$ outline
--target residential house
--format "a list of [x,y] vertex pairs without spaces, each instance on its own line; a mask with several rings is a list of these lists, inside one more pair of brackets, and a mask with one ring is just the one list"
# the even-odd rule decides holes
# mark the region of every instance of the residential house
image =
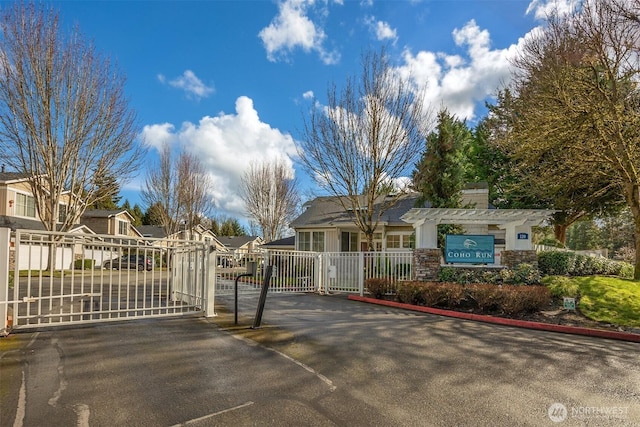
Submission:
[[166,240],[183,240],[205,242],[212,246],[217,251],[228,251],[227,247],[221,243],[213,231],[207,229],[201,225],[197,225],[191,230],[181,230],[169,236],[167,236],[163,227],[155,225],[142,225],[137,227],[138,231],[145,237],[157,239],[163,239],[159,243],[166,246]]
[[81,217],[80,222],[98,234],[136,238],[143,237],[141,233],[131,224],[134,220],[133,216],[126,210],[106,210],[94,209],[92,210],[86,210]]
[[260,246],[262,249],[275,250],[295,250],[295,236],[290,236],[284,238],[265,243]]
[[[342,207],[338,197],[334,196],[326,196],[317,198],[305,204],[303,213],[290,223],[290,227],[295,230],[295,249],[303,251],[330,252],[351,252],[368,251],[368,246],[364,234],[358,229],[353,220],[352,213]],[[413,248],[414,234],[413,227],[399,218],[415,205],[418,198],[418,193],[407,193],[401,197],[393,207],[383,212],[377,229],[374,234],[374,245],[376,251],[409,251]]]
[[[31,175],[25,173],[11,172],[5,172],[4,167],[0,173],[0,226],[9,228],[13,230],[22,229],[46,230],[37,211],[34,197],[29,181]],[[66,206],[70,196],[70,192],[65,192],[59,201],[60,205],[60,215],[64,215],[66,211]],[[74,228],[81,228],[79,225]]]
[[[314,199],[304,205],[304,212],[289,225],[295,230],[295,249],[304,251],[327,252],[365,252],[369,250],[365,236],[356,226],[351,212],[343,208],[336,196],[327,196]],[[402,218],[407,212],[417,207],[418,193],[409,192],[401,196],[394,206],[383,213],[374,235],[374,251],[407,252],[415,248],[415,230],[412,224]],[[486,183],[467,184],[462,192],[461,206],[481,210],[496,209],[488,203],[488,187]],[[486,234],[490,232],[487,224],[464,223],[464,229],[466,234]],[[491,227],[491,232],[496,235],[496,244],[504,244],[504,232],[496,227]],[[430,208],[431,204],[427,203],[419,208]]]
[[264,244],[264,242],[262,238],[258,236],[232,236],[230,237],[226,236],[224,237],[218,237],[218,240],[226,247],[228,251],[234,252],[234,254],[240,255],[252,253],[260,251],[260,246]]

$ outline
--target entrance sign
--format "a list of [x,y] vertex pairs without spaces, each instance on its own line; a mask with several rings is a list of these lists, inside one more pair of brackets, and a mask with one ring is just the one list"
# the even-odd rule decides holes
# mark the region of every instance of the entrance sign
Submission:
[[445,248],[445,263],[452,263],[487,264],[492,264],[495,262],[494,239],[494,235],[446,235]]

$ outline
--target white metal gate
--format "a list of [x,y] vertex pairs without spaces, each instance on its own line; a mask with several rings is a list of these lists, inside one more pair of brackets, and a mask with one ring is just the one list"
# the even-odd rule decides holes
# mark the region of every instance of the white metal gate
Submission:
[[318,253],[301,251],[270,251],[238,254],[227,252],[220,252],[215,254],[215,265],[210,272],[215,279],[215,291],[217,295],[234,294],[237,279],[238,293],[258,292],[262,289],[265,266],[273,265],[273,268],[268,292],[281,293],[287,292],[291,293],[314,292],[319,289],[320,258]]
[[6,229],[0,229],[0,276],[8,271],[6,284],[0,283],[0,316],[10,318],[14,329],[168,316],[213,312],[213,294],[207,294],[209,258],[210,251],[206,243],[183,241],[74,233],[65,233],[19,230],[12,234]]

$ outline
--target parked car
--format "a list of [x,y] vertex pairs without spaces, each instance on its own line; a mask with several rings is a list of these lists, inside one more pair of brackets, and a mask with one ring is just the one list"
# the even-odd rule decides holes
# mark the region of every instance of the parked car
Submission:
[[103,268],[108,269],[136,269],[140,271],[146,270],[149,271],[153,269],[154,262],[152,257],[147,257],[140,255],[127,255],[120,258],[115,259],[106,261],[103,264]]

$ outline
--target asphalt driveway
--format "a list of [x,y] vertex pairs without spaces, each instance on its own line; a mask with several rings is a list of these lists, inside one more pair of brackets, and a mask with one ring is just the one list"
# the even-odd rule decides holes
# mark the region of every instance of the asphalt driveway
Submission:
[[15,334],[0,340],[0,425],[29,426],[171,426],[175,425],[372,426],[449,426],[640,425],[640,344],[527,330],[454,319],[349,301],[344,296],[290,295],[268,295],[261,329],[250,329],[258,295],[241,297],[239,326],[233,325],[233,300],[225,299],[216,319],[189,318],[112,323],[80,328]]

